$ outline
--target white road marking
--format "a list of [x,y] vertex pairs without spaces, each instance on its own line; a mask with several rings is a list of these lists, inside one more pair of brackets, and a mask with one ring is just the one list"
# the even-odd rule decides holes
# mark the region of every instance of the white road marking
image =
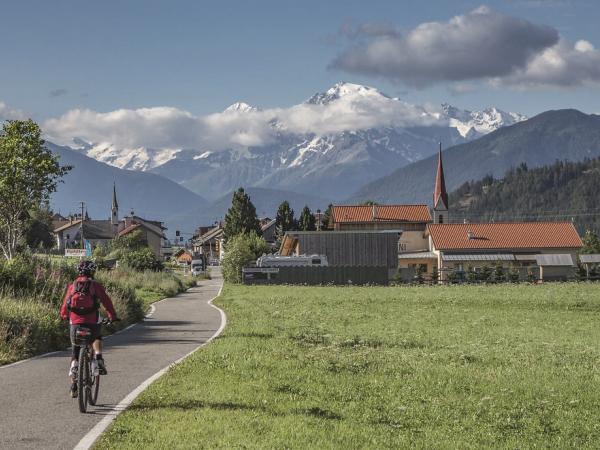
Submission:
[[[208,344],[222,333],[226,325],[227,319],[224,311],[211,303],[219,297],[223,288],[222,284],[217,295],[208,301],[208,304],[219,311],[220,315],[221,323],[217,331],[205,342],[187,354],[162,369],[147,379],[130,393],[109,412],[105,415],[103,419],[92,428],[80,441],[76,446],[74,450],[86,450],[91,448],[96,441],[118,415],[128,407],[144,390],[165,373],[173,366],[178,364],[197,351]],[[149,315],[155,311],[153,309]]]

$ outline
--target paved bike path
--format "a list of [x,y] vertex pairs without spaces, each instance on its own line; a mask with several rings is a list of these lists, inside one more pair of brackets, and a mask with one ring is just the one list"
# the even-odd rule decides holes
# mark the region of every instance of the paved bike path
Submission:
[[178,295],[155,304],[155,310],[151,317],[131,328],[105,340],[104,353],[109,374],[101,378],[98,406],[90,406],[86,415],[78,411],[77,399],[71,399],[68,393],[69,382],[67,377],[70,351],[59,352],[4,368],[0,367],[0,448],[15,449],[72,449],[99,422],[108,414],[113,413],[115,406],[139,385],[157,372],[206,342],[221,326],[220,312],[207,303],[217,295],[223,283],[218,268],[212,272],[214,279],[199,282],[199,286]]

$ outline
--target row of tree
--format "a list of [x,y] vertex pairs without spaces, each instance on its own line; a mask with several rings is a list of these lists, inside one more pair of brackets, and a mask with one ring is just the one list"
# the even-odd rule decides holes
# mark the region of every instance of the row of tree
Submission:
[[[233,195],[231,206],[225,215],[224,236],[225,243],[234,236],[245,233],[255,232],[258,236],[262,235],[261,225],[256,212],[256,209],[248,195],[243,188],[239,188]],[[299,219],[295,219],[295,213],[288,201],[283,201],[279,206],[276,215],[276,231],[278,238],[282,238],[287,231],[315,231],[317,228],[317,217],[307,205],[302,209]],[[323,225],[322,229],[326,229],[331,213],[331,204],[319,220]]]
[[[263,254],[272,250],[262,237],[262,231],[260,222],[256,213],[256,209],[248,194],[240,187],[233,195],[231,206],[225,216],[224,234],[225,248],[225,254],[222,264],[223,275],[226,281],[233,282],[240,282],[243,267]],[[277,242],[280,242],[286,232],[295,230],[312,231],[317,229],[317,219],[308,206],[304,207],[298,219],[295,218],[294,210],[290,206],[288,201],[283,201],[278,208],[275,220]],[[331,211],[331,204],[320,219],[322,224],[328,224]]]

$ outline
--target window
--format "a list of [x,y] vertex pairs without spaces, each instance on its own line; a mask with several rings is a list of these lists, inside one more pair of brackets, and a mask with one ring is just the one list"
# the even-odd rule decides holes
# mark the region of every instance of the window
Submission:
[[443,224],[444,222],[444,220],[443,215],[439,215],[439,218],[438,223]]
[[310,262],[314,265],[319,265],[321,264],[321,260],[319,259],[312,259],[312,262]]

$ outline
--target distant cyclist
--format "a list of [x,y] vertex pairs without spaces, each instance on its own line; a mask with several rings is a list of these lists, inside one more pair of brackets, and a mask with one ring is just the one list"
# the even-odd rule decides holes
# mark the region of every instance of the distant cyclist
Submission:
[[101,284],[93,279],[97,267],[94,262],[85,260],[80,262],[77,269],[79,274],[73,283],[68,286],[60,311],[60,315],[63,320],[69,319],[70,325],[70,337],[72,345],[72,354],[69,375],[71,382],[71,397],[77,397],[77,386],[76,379],[80,346],[75,345],[75,331],[80,325],[90,329],[92,333],[94,356],[92,363],[93,369],[97,367],[99,375],[106,375],[106,368],[102,353],[102,341],[99,309],[101,305],[106,309],[110,321],[119,321],[112,302]]

